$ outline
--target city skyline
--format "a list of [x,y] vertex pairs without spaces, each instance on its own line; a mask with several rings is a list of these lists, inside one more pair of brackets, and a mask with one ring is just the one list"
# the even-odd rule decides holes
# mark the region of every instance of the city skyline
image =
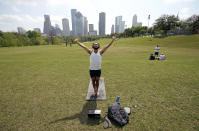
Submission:
[[96,29],[98,29],[99,15],[97,15],[101,12],[106,12],[106,34],[111,34],[111,27],[115,22],[115,17],[121,15],[125,21],[126,26],[131,28],[132,24],[132,19],[134,14],[137,14],[139,23],[141,21],[143,26],[148,26],[148,21],[147,19],[150,13],[151,17],[149,24],[151,26],[157,18],[164,14],[170,14],[179,15],[180,19],[184,19],[189,17],[194,14],[198,14],[199,12],[197,5],[199,5],[199,1],[195,0],[153,0],[149,1],[145,0],[136,1],[132,0],[118,0],[112,1],[114,0],[107,1],[103,0],[99,1],[93,0],[86,0],[83,2],[76,0],[71,1],[65,0],[55,0],[57,1],[49,0],[45,0],[41,1],[37,0],[29,0],[28,2],[25,0],[5,0],[7,1],[0,0],[0,30],[5,31],[17,31],[17,27],[22,27],[26,30],[33,30],[33,28],[40,28],[43,32],[43,15],[48,13],[51,17],[51,24],[53,25],[57,24],[61,26],[62,24],[62,19],[65,18],[69,19],[69,23],[70,29],[72,29],[71,16],[70,9],[77,9],[83,14],[87,17],[88,23],[89,25],[90,23],[94,24]]

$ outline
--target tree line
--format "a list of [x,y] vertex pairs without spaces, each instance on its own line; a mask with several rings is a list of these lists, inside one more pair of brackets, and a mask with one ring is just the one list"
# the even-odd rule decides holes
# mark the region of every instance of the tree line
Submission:
[[56,43],[63,42],[63,39],[60,37],[53,37],[53,39],[50,37],[42,37],[41,34],[35,31],[29,31],[24,34],[22,34],[11,32],[1,32],[0,30],[0,47],[4,47],[17,46],[26,46],[39,45],[56,44]]
[[[19,46],[25,46],[42,45],[46,45],[50,44],[54,45],[60,43],[73,43],[72,38],[74,37],[72,36],[63,37],[50,35],[51,36],[42,37],[41,33],[39,33],[35,31],[29,31],[24,34],[21,34],[13,32],[4,32],[0,31],[0,47],[4,47]],[[82,42],[89,41],[94,41],[99,39],[103,37],[101,36],[84,36],[80,37],[76,37]],[[109,38],[109,34],[108,36],[104,36],[104,38]]]
[[199,33],[199,15],[194,15],[190,17],[185,20],[180,20],[178,16],[172,15],[162,15],[162,16],[155,20],[155,22],[152,27],[149,28],[145,26],[141,26],[124,29],[126,30],[124,32],[119,34],[119,37],[132,37],[149,35],[156,36],[165,36],[169,35],[173,32],[181,32],[185,34],[187,33],[190,34],[194,34]]

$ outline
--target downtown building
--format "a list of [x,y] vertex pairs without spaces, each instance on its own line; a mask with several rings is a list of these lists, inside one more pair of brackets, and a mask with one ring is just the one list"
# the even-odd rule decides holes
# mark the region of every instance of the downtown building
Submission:
[[84,36],[84,16],[80,13],[82,12],[77,12],[75,15],[75,36]]
[[74,36],[76,36],[76,19],[75,14],[76,16],[77,10],[75,9],[71,9],[71,14],[72,28],[71,35]]
[[50,33],[48,34],[44,33],[44,34],[41,35],[45,37],[48,36],[62,36],[62,31],[57,23],[56,25],[55,23],[55,26],[51,26],[50,31]]
[[25,29],[21,27],[17,27],[18,33],[21,34],[25,34],[26,32],[26,30]]
[[136,13],[133,17],[132,23],[132,27],[142,26],[142,22],[138,22],[137,20],[137,16]]
[[97,32],[98,31],[94,30],[94,24],[89,24],[89,30],[88,35],[91,36],[97,36]]
[[53,35],[58,36],[62,36],[62,31],[57,23],[56,25],[55,23],[55,27],[54,30],[55,34]]
[[50,17],[49,15],[44,15],[44,24],[43,33],[47,35],[51,35],[52,31],[52,28],[51,24]]
[[84,36],[88,36],[88,22],[87,17],[84,17]]
[[33,30],[39,33],[41,33],[41,32],[40,28],[34,28]]
[[72,27],[71,35],[74,36],[84,36],[88,35],[88,22],[87,18],[83,16],[81,12],[80,12],[75,9],[71,9],[71,13]]
[[106,17],[105,12],[101,12],[100,14],[99,12],[99,35],[105,35],[105,31],[106,21]]
[[70,36],[70,32],[69,21],[67,18],[63,18],[62,20],[62,24],[63,28],[62,36]]
[[115,33],[114,29],[114,25],[112,25],[111,30],[111,34],[114,34]]
[[125,29],[125,21],[122,21],[122,16],[119,16],[115,17],[115,33],[123,33]]

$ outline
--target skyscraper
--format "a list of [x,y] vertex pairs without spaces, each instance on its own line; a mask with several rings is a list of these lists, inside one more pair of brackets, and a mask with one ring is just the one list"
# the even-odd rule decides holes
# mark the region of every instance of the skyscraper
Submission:
[[125,29],[125,21],[122,21],[120,31],[120,33],[123,33]]
[[142,26],[142,22],[138,22],[137,25],[138,26]]
[[136,13],[133,17],[132,23],[132,27],[136,27],[137,25],[137,16]]
[[75,16],[77,12],[77,10],[75,9],[71,9],[71,14],[72,28],[72,34],[70,35],[76,36],[76,31],[75,33],[76,29],[76,18],[75,20],[76,17]]
[[89,30],[88,35],[91,36],[96,36],[97,35],[97,31],[95,30],[94,29],[94,24],[89,24]]
[[86,17],[84,17],[84,36],[87,36],[88,34],[88,21]]
[[34,28],[33,30],[39,33],[41,33],[41,32],[40,28]]
[[105,30],[106,22],[105,24],[106,19],[105,12],[101,12],[100,14],[99,12],[99,35],[105,35]]
[[122,29],[122,16],[118,16],[116,17],[115,18],[115,33],[123,33],[120,31],[122,31],[121,27]]
[[62,32],[58,24],[55,24],[55,29],[54,27],[55,31],[55,35],[58,36],[62,36]]
[[94,25],[93,24],[89,24],[89,32],[95,31],[94,30]]
[[51,26],[51,30],[49,35],[52,36],[56,36],[56,30],[54,26]]
[[138,22],[137,20],[137,16],[136,13],[133,17],[132,23],[132,27],[141,26],[142,26],[142,22]]
[[21,27],[18,27],[17,29],[19,34],[25,34],[26,32],[26,30]]
[[84,36],[84,18],[82,14],[80,13],[82,12],[77,12],[75,15],[75,27],[76,31],[75,29],[75,34],[78,36]]
[[50,35],[51,31],[51,25],[50,16],[48,15],[44,15],[44,24],[43,33],[49,35]]
[[63,32],[63,36],[69,36],[70,34],[69,20],[67,18],[63,18],[62,20]]
[[111,34],[114,34],[114,25],[112,25],[111,30]]

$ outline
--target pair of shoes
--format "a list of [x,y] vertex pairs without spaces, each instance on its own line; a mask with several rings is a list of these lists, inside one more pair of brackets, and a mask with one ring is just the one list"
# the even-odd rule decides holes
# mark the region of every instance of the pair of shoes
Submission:
[[111,128],[112,126],[111,121],[107,118],[109,117],[105,116],[104,119],[103,125],[104,129]]

